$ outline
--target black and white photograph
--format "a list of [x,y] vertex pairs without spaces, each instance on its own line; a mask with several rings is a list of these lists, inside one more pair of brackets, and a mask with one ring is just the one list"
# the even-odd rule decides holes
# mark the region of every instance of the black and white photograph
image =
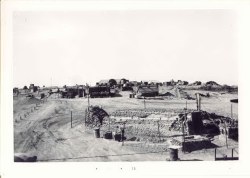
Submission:
[[[212,166],[216,162],[239,164],[242,157],[239,141],[242,141],[241,122],[246,119],[240,113],[239,93],[241,89],[239,75],[239,44],[240,32],[238,11],[228,8],[104,8],[99,7],[95,8],[60,10],[43,9],[39,11],[35,5],[33,11],[31,8],[15,10],[11,12],[11,59],[9,71],[10,75],[9,101],[1,104],[11,112],[8,119],[12,126],[11,145],[12,161],[16,167],[20,166],[52,164],[58,162],[68,164],[76,162],[81,163],[126,163],[133,164],[140,163],[181,164],[185,162],[191,165],[198,161],[209,162]],[[132,170],[136,171],[137,167],[130,166]],[[101,168],[96,166],[95,171]]]
[[235,44],[237,34],[235,14],[229,10],[135,10],[133,11],[101,11],[79,12],[14,12],[13,17],[13,42],[14,47],[13,60],[14,83],[13,96],[14,143],[15,161],[164,161],[193,160],[238,160],[238,113],[237,58]]

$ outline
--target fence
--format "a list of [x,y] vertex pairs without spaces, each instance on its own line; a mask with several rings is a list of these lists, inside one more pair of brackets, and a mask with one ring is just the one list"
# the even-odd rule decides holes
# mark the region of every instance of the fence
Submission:
[[238,154],[238,148],[226,149],[221,149],[215,148],[214,153],[215,161],[224,161],[237,160],[239,159]]
[[30,116],[32,114],[38,111],[42,105],[48,101],[47,98],[45,98],[41,100],[34,98],[30,98],[31,100],[33,99],[33,101],[34,99],[33,104],[30,104],[26,107],[18,112],[18,115],[14,116],[14,119],[15,123],[19,123],[20,121],[24,120]]

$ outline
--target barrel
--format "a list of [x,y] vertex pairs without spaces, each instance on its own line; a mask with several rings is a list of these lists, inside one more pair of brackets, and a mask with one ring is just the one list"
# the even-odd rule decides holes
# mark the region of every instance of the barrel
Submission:
[[120,141],[122,137],[121,133],[116,133],[114,136],[114,137],[116,141]]
[[100,129],[99,128],[95,128],[94,131],[95,138],[100,138]]
[[104,135],[104,138],[107,139],[112,139],[113,137],[112,136],[112,132],[111,131],[107,131]]
[[179,149],[169,148],[169,155],[170,159],[168,160],[173,161],[177,161],[178,159],[178,150]]

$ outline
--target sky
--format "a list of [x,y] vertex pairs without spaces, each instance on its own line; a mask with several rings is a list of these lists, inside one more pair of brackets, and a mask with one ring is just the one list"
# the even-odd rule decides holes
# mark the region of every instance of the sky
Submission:
[[82,84],[88,83],[93,85],[100,80],[114,78],[114,79],[125,78],[131,80],[157,80],[162,82],[172,80],[185,80],[192,82],[198,80],[204,82],[212,80],[222,84],[238,85],[237,34],[237,16],[233,11],[227,10],[151,10],[93,11],[82,11],[18,11],[13,14],[13,58],[14,86],[22,87],[31,83],[41,86],[56,86]]

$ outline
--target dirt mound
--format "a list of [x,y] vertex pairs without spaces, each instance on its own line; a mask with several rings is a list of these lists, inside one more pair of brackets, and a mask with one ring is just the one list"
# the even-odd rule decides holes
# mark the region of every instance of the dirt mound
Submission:
[[14,105],[20,105],[18,106],[28,105],[37,104],[41,102],[40,99],[38,99],[34,97],[30,98],[31,97],[25,98],[27,97],[24,97],[20,98],[14,100]]
[[40,103],[40,99],[34,98],[28,98],[27,100],[27,104],[35,104]]
[[180,98],[181,98],[189,100],[195,100],[195,98],[191,97],[187,92],[180,89],[179,90],[179,94]]

